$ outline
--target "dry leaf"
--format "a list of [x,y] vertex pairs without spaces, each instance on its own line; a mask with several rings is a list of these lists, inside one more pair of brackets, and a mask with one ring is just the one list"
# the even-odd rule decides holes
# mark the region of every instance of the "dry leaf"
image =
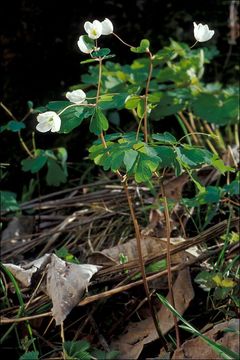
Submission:
[[[203,334],[218,343],[239,354],[239,338],[238,334],[240,323],[239,319],[231,319],[230,321],[224,322],[216,325],[210,330]],[[172,359],[222,359],[222,357],[215,352],[210,346],[199,337],[192,339],[187,341],[178,349],[174,352]],[[226,328],[230,328],[234,331],[224,332]]]
[[[145,344],[148,344],[157,339],[158,336],[151,316],[146,319],[136,323],[129,323],[129,324],[125,333],[111,343],[111,347],[119,351],[122,359],[137,359],[141,353]],[[188,267],[180,271],[173,286],[173,292],[177,311],[182,315],[188,307],[190,302],[194,296],[194,291],[192,287],[190,274]],[[167,333],[174,325],[174,322],[172,314],[166,307],[162,307],[158,313],[160,328],[163,335]]]
[[[136,244],[136,238],[130,240],[123,244],[118,245],[108,249],[104,249],[104,250],[100,252],[92,253],[89,257],[89,261],[95,264],[104,265],[113,265],[113,263],[119,263],[121,253],[127,258],[127,262],[138,258],[138,254]],[[166,238],[159,238],[148,236],[142,236],[141,242],[142,248],[142,252],[144,259],[154,254],[161,254],[166,251],[167,245]],[[172,265],[179,264],[190,260],[194,258],[194,256],[184,251],[179,252],[179,253],[172,255],[171,259],[172,261]],[[171,249],[173,248],[181,242],[184,242],[186,239],[180,237],[176,238],[170,238],[171,245]],[[100,258],[100,254],[105,255]]]
[[86,289],[87,289],[91,278],[102,266],[98,266],[89,264],[75,264],[64,261],[59,258],[54,254],[45,254],[44,256],[24,266],[19,266],[12,264],[4,264],[13,274],[16,278],[26,286],[30,286],[32,281],[32,276],[39,274],[44,271],[46,271],[46,276],[42,283],[41,290],[46,291],[53,303],[52,312],[53,316],[56,321],[56,325],[59,325],[66,317],[72,309],[73,307],[77,305]]
[[53,305],[52,310],[52,315],[56,321],[56,325],[59,325],[66,317],[72,309],[72,308],[78,304],[84,292],[87,288],[89,284],[91,278],[101,267],[96,265],[86,264],[80,265],[67,262],[60,259],[55,255],[53,254],[51,258],[51,262],[48,266],[47,275],[47,292],[49,296],[52,300]]
[[50,260],[51,255],[49,254],[45,254],[44,256],[25,265],[17,265],[9,263],[3,264],[7,269],[11,271],[11,272],[17,280],[21,282],[24,286],[29,287],[31,284],[33,275],[36,274],[42,270]]

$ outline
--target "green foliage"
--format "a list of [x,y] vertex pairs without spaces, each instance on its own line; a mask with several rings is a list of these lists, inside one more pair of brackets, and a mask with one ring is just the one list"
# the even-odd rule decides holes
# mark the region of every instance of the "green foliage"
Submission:
[[63,245],[60,249],[56,250],[55,249],[55,254],[60,258],[61,258],[66,261],[74,263],[79,264],[79,262],[77,258],[69,252],[67,248],[64,246]]
[[89,130],[96,135],[100,135],[101,133],[102,132],[107,130],[109,126],[108,121],[106,117],[102,111],[98,106],[93,113],[93,114],[91,118]]
[[47,162],[47,157],[44,151],[42,150],[37,150],[36,153],[36,157],[32,158],[29,158],[22,160],[21,165],[22,163],[22,170],[28,172],[26,171],[30,171],[33,174],[38,172],[41,168],[42,169]]
[[39,352],[37,351],[29,351],[31,352],[27,352],[20,357],[19,360],[38,360],[39,358]]
[[10,121],[5,125],[1,126],[0,127],[0,132],[4,132],[2,131],[7,130],[14,132],[18,132],[26,127],[24,123],[19,121],[12,120]]
[[221,126],[238,122],[239,100],[237,94],[227,96],[223,94],[201,93],[195,97],[192,102],[192,108],[194,113],[201,118],[211,123],[216,124]]
[[82,341],[68,341],[64,342],[63,346],[66,354],[66,359],[73,360],[90,360],[92,359],[91,355],[89,351],[90,350],[90,346],[89,342],[85,340],[80,340]]
[[6,191],[0,191],[0,195],[1,211],[6,212],[14,211],[18,211],[20,209],[18,203],[16,199],[16,194],[12,192]]
[[148,51],[150,46],[150,43],[148,39],[143,39],[142,41],[141,39],[140,46],[138,47],[131,47],[131,51],[135,53],[144,53]]

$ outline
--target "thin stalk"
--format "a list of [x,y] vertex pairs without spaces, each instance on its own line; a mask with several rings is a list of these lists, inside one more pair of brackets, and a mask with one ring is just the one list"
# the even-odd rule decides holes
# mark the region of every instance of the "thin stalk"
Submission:
[[126,195],[130,212],[134,227],[135,231],[136,238],[137,244],[137,248],[140,265],[140,268],[142,276],[143,283],[146,295],[151,313],[154,323],[156,330],[164,348],[164,349],[168,351],[168,350],[165,339],[164,339],[160,329],[159,324],[155,310],[153,306],[147,280],[146,275],[143,257],[141,243],[141,235],[139,226],[135,213],[133,205],[131,196],[129,192],[127,181],[125,180],[123,183],[123,185]]
[[18,131],[18,134],[19,140],[22,146],[26,152],[29,156],[29,157],[34,158],[34,156],[29,149],[21,136],[20,131]]
[[240,144],[239,137],[238,124],[235,124],[234,127],[234,132],[235,142],[237,146],[238,148]]
[[[170,223],[170,217],[168,208],[168,204],[163,185],[161,183],[161,190],[163,198],[164,204],[164,208],[166,224],[167,242],[166,256],[167,260],[167,275],[168,285],[169,291],[170,303],[175,309],[175,303],[173,291],[172,275],[171,266],[170,242],[170,236],[171,232]],[[180,335],[177,321],[177,317],[173,314],[176,336],[177,348],[181,347],[180,346]]]
[[[142,252],[141,241],[141,237],[139,225],[136,217],[131,197],[129,191],[126,176],[122,176],[122,175],[118,170],[116,173],[123,185],[124,191],[125,191],[131,216],[133,222],[137,243],[137,248],[139,257],[140,267],[142,275],[143,281],[144,286],[150,309],[156,330],[164,348],[166,351],[168,350],[165,339],[164,339],[159,326],[157,317],[151,301],[151,298],[146,276],[144,264]],[[102,71],[102,60],[103,59],[99,58],[99,67],[98,82],[96,98],[96,106],[97,106],[100,96],[101,83]],[[103,132],[100,132],[100,138],[103,145],[107,150],[107,145],[104,136]],[[150,73],[149,80],[146,86],[147,90],[146,94],[148,93],[149,85],[151,75],[151,71]],[[120,40],[122,39],[117,36]]]
[[148,140],[148,111],[147,107],[148,103],[148,96],[150,83],[152,75],[153,67],[153,58],[152,54],[149,49],[147,53],[148,54],[150,62],[149,63],[148,77],[147,79],[145,91],[144,104],[144,140],[147,144]]
[[112,33],[115,37],[125,45],[131,48],[131,47],[135,47],[131,45],[122,40],[116,33]]
[[194,133],[194,131],[191,126],[188,122],[187,120],[181,111],[179,111],[178,114],[181,119],[188,130],[192,137],[194,142],[197,144],[199,144],[199,143],[198,139]]

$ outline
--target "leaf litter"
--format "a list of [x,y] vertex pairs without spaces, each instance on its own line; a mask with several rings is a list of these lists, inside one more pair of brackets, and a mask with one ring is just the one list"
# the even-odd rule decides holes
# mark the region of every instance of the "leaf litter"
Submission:
[[[142,353],[145,347],[154,342],[157,337],[152,320],[144,301],[144,293],[140,287],[141,281],[133,277],[140,272],[133,227],[130,220],[127,202],[121,187],[113,182],[106,181],[94,184],[89,186],[85,185],[44,196],[21,205],[23,213],[30,212],[37,230],[31,234],[25,229],[15,242],[10,240],[17,234],[11,234],[5,242],[6,246],[2,255],[5,262],[22,262],[21,266],[8,263],[9,268],[16,278],[26,287],[31,290],[35,288],[42,274],[43,279],[38,291],[39,295],[28,307],[31,315],[38,309],[38,305],[46,303],[46,298],[40,293],[45,292],[52,301],[52,315],[58,324],[64,321],[65,326],[72,327],[74,323],[70,311],[77,306],[80,325],[77,329],[76,339],[80,339],[93,332],[103,348],[106,341],[115,349],[120,349],[121,359],[128,354],[137,359]],[[172,186],[164,185],[169,192],[168,197],[175,202],[171,216],[172,226],[171,245],[171,255],[174,274],[174,296],[177,309],[181,315],[191,306],[194,295],[190,272],[192,264],[201,264],[204,255],[206,260],[213,255],[206,247],[198,247],[203,243],[212,242],[225,232],[227,227],[237,227],[238,221],[234,218],[227,224],[225,220],[211,227],[192,238],[186,239],[182,224],[186,225],[190,216],[179,209],[179,199],[187,181],[184,177],[176,183],[172,177]],[[155,232],[161,222],[164,228],[164,214],[156,209],[161,197],[160,190],[156,184],[157,197],[153,198],[147,188],[131,185],[129,187],[132,196],[135,200],[136,213],[142,226],[142,241],[145,265],[147,265],[166,258],[166,237]],[[173,327],[172,314],[158,303],[158,315],[162,332],[166,335]],[[160,279],[166,279],[166,270],[152,270],[148,276],[150,288],[154,291],[161,289],[166,290]],[[70,253],[82,263],[76,264],[63,260],[50,252],[65,245]],[[15,307],[7,309],[7,317],[3,319],[3,323],[14,322],[17,314]],[[142,205],[153,206],[148,220]],[[38,260],[28,261],[37,253],[42,255]],[[93,317],[97,319],[97,326],[91,327]],[[81,310],[87,306],[91,314]],[[104,319],[107,315],[109,323],[107,327]],[[137,314],[141,314],[141,318],[136,321]],[[28,239],[22,243],[20,239]],[[217,242],[215,248],[220,249]],[[105,342],[101,340],[105,334]],[[120,262],[123,254],[124,261]],[[93,282],[91,278],[95,274]],[[94,185],[98,190],[94,190]]]

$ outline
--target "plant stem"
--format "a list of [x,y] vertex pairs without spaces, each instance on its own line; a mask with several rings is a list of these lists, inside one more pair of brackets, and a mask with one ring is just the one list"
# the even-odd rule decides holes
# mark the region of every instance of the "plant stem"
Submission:
[[150,62],[149,63],[148,77],[147,79],[145,91],[144,104],[144,140],[147,144],[148,140],[148,121],[147,123],[148,111],[147,107],[148,103],[148,97],[150,82],[152,76],[153,66],[153,58],[152,54],[149,49],[147,53],[148,54]]
[[125,45],[131,48],[131,47],[135,47],[131,45],[122,40],[116,33],[112,33],[115,37]]
[[188,122],[187,120],[181,111],[179,111],[178,114],[186,127],[192,136],[193,139],[196,144],[200,144],[199,143],[198,139],[194,133],[194,131],[191,126]]
[[[153,305],[152,305],[150,293],[146,277],[141,244],[141,237],[139,225],[136,217],[131,197],[128,187],[127,180],[119,171],[115,172],[123,184],[124,191],[125,191],[132,220],[134,226],[137,244],[137,247],[142,277],[146,295],[156,330],[163,346],[166,351],[168,350],[165,339],[164,339],[160,329],[158,321]],[[97,106],[100,96],[101,81],[102,71],[102,60],[103,59],[99,58],[99,67],[98,82],[96,98],[96,106]],[[149,88],[149,84],[152,72],[152,61],[151,63],[146,88],[145,96],[146,102],[145,112],[147,115],[147,96]],[[103,132],[101,132],[100,137],[102,144],[107,149],[107,145],[104,136]],[[149,57],[152,58],[151,52]],[[147,140],[147,132],[146,134],[146,142]]]
[[19,140],[22,146],[26,152],[29,156],[29,157],[34,158],[34,154],[33,156],[31,152],[29,149],[21,136],[20,131],[18,131],[18,134]]
[[[170,303],[175,309],[175,303],[173,291],[172,276],[171,268],[170,239],[171,230],[170,225],[170,217],[168,208],[168,204],[163,184],[161,184],[161,190],[163,198],[164,204],[164,208],[166,224],[167,242],[166,256],[167,258],[167,273],[168,285],[169,291]],[[173,314],[176,336],[177,348],[181,347],[180,346],[180,337],[178,325],[177,321],[177,317]]]
[[135,213],[133,205],[131,196],[129,192],[127,181],[126,179],[123,183],[124,190],[126,194],[127,199],[129,208],[135,231],[137,246],[138,255],[140,264],[140,269],[142,276],[143,283],[146,295],[155,327],[159,337],[165,350],[168,351],[168,350],[165,339],[164,339],[160,329],[159,324],[155,310],[152,303],[149,289],[146,277],[146,275],[143,257],[141,243],[141,235],[139,226]]

